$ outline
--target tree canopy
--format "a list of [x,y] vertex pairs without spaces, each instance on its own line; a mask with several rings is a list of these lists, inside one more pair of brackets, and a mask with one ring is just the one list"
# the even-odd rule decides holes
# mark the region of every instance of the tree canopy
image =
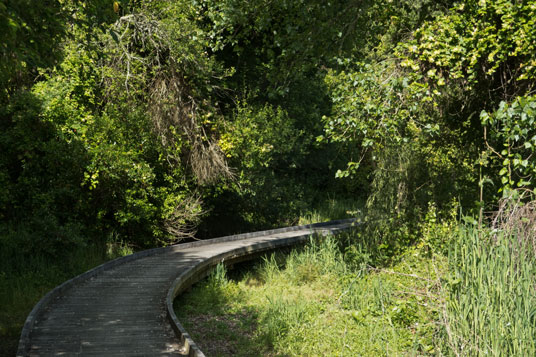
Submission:
[[[368,216],[383,224],[373,225],[382,237],[394,221],[406,224],[402,231],[417,229],[419,220],[433,207],[446,214],[460,204],[467,213],[492,206],[502,196],[534,190],[534,109],[536,5],[533,1],[397,1],[384,0],[286,1],[197,0],[187,1],[104,1],[50,0],[37,3],[0,1],[0,30],[4,35],[0,50],[1,120],[0,149],[0,229],[5,245],[41,250],[53,256],[90,241],[123,240],[139,247],[167,244],[195,235],[209,236],[293,222],[302,210],[329,194],[367,199]],[[385,244],[392,248],[399,245],[396,234]]]

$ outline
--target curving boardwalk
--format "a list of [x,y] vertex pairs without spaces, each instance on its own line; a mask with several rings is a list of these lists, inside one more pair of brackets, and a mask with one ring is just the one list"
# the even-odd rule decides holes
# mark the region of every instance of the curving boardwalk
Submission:
[[19,345],[18,356],[173,356],[181,355],[204,356],[178,321],[173,311],[172,302],[176,295],[207,274],[214,265],[221,261],[229,263],[250,258],[259,253],[307,241],[311,235],[333,233],[350,228],[353,224],[353,219],[312,225],[272,230],[183,244],[141,252],[105,264],[67,282],[53,290],[39,302],[29,316],[24,327]]

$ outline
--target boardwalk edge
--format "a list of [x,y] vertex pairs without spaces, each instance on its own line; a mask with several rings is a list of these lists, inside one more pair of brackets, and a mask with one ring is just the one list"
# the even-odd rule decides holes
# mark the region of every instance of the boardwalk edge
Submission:
[[[47,293],[34,307],[28,316],[22,329],[16,356],[21,357],[28,355],[31,347],[31,332],[42,311],[55,299],[61,296],[63,292],[107,270],[134,260],[169,251],[177,251],[190,248],[238,240],[267,236],[273,234],[282,233],[305,229],[322,230],[323,227],[340,224],[351,224],[356,219],[347,219],[297,226],[233,235],[223,237],[173,245],[168,247],[156,248],[142,251],[106,262],[59,285]],[[168,316],[176,333],[188,350],[190,356],[204,356],[195,343],[177,319],[173,311],[173,299],[169,302],[170,296],[168,292],[167,300],[168,312]],[[199,270],[194,270],[195,267],[207,267],[216,260],[211,259],[201,262],[179,276],[172,285],[170,292],[180,285],[186,287],[187,280],[178,280],[190,272],[189,279]],[[248,254],[256,253],[252,251]],[[309,237],[312,233],[305,236]],[[290,243],[286,245],[296,244]]]
[[[300,228],[295,230],[312,229],[309,233],[303,235],[292,237],[275,239],[271,241],[257,243],[249,246],[237,248],[214,256],[208,259],[203,260],[192,266],[177,277],[168,291],[166,302],[168,318],[175,332],[182,343],[186,354],[191,357],[205,357],[204,354],[180,322],[174,311],[173,303],[176,297],[196,282],[207,276],[216,265],[221,262],[228,265],[242,258],[288,246],[295,245],[302,243],[307,243],[312,236],[316,234],[331,234],[352,228],[355,219],[333,221],[319,224],[293,227],[289,228]],[[347,224],[345,227],[323,230],[322,228],[327,226]],[[292,230],[283,230],[269,234],[288,232]],[[268,234],[257,235],[261,237]]]

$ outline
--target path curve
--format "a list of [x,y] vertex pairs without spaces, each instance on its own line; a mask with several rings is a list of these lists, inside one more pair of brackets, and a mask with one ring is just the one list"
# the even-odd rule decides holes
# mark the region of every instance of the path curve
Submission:
[[173,300],[178,294],[203,277],[217,264],[222,261],[228,264],[241,260],[245,260],[266,251],[305,242],[316,233],[322,234],[333,233],[348,229],[356,223],[351,219],[243,234],[182,244],[139,252],[104,264],[72,279],[55,288],[38,302],[28,317],[22,331],[17,356],[177,356],[185,355],[204,356],[177,319],[173,310]]

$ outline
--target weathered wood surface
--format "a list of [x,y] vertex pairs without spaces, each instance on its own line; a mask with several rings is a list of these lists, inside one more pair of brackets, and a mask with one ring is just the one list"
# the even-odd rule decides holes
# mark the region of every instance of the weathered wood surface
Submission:
[[[352,222],[348,220],[330,222],[326,224],[297,227],[228,237],[191,244],[179,245],[151,251],[114,264],[105,264],[87,277],[83,276],[70,282],[60,289],[54,290],[36,306],[28,318],[19,345],[18,356],[151,356],[202,355],[180,325],[172,311],[168,311],[172,298],[187,285],[202,278],[210,266],[216,264],[216,260],[242,258],[264,251],[302,242],[315,233],[336,232],[350,227]],[[191,273],[188,282],[178,280],[187,273]],[[182,339],[178,338],[176,331]]]

